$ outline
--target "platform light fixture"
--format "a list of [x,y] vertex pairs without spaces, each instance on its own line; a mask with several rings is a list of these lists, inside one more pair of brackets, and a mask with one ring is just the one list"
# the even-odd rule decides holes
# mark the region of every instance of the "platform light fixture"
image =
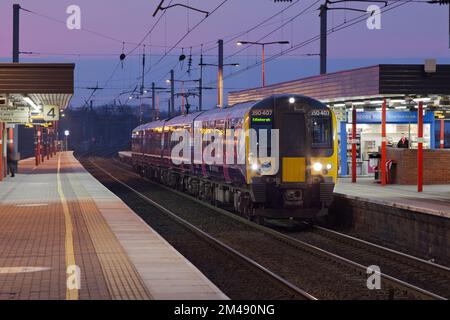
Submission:
[[24,99],[23,100],[34,109],[35,112],[39,112],[39,113],[41,112],[41,108],[37,105],[34,102],[30,97],[26,96],[22,98]]
[[261,63],[262,67],[262,87],[266,87],[265,68],[265,47],[269,45],[276,45],[274,44],[285,45],[290,44],[290,42],[288,41],[277,41],[267,42],[247,41],[239,41],[235,43],[239,46],[246,45],[246,44],[251,45],[258,45],[262,47],[262,59]]
[[413,100],[416,102],[424,102],[424,103],[426,102],[430,102],[431,100],[432,99],[427,97],[425,98],[417,98]]

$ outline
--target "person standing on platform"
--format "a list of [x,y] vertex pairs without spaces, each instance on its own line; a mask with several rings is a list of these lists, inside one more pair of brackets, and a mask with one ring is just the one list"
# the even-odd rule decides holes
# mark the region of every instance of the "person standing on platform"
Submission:
[[14,158],[14,154],[8,150],[7,155],[7,162],[8,172],[10,173],[11,177],[15,177],[16,162]]
[[408,149],[409,147],[409,141],[403,133],[402,135],[402,137],[399,141],[397,145],[398,148],[404,148]]

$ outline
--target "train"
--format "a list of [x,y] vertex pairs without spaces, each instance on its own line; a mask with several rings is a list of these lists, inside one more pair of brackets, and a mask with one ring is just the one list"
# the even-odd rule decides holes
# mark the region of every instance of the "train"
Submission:
[[259,101],[249,101],[226,107],[186,114],[163,120],[159,120],[138,126],[132,133],[132,167],[141,175],[215,205],[231,209],[252,220],[259,221],[269,218],[287,218],[314,219],[330,206],[338,172],[338,156],[337,125],[335,114],[329,107],[317,100],[306,96],[296,94],[272,95]]

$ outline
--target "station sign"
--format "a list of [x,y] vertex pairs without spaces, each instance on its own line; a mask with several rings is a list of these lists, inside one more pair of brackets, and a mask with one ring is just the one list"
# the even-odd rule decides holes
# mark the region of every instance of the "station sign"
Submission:
[[24,124],[29,123],[30,119],[30,109],[27,107],[1,107],[0,110],[0,122]]
[[[386,123],[417,123],[418,119],[417,115],[417,111],[387,111],[386,114]],[[356,112],[356,118],[357,123],[363,123],[368,124],[372,123],[377,124],[381,123],[382,117],[381,112],[375,111],[369,111],[365,112]],[[434,112],[428,111],[424,115],[424,122],[430,122],[434,121]],[[352,123],[352,114],[350,111],[348,114],[348,123]]]
[[43,108],[43,117],[45,121],[49,122],[54,121],[58,121],[60,117],[60,110],[58,106],[54,105],[44,105]]

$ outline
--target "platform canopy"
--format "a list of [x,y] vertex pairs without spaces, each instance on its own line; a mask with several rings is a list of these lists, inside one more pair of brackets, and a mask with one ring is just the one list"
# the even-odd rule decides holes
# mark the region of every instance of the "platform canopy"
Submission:
[[246,101],[257,100],[276,94],[301,94],[312,97],[328,104],[332,107],[344,107],[344,103],[351,107],[351,103],[357,103],[368,108],[374,108],[378,106],[383,98],[395,99],[404,104],[417,98],[428,98],[431,105],[439,106],[444,109],[450,109],[450,65],[436,65],[432,59],[424,64],[384,64],[336,72],[270,85],[263,88],[256,88],[239,91],[229,92],[228,101],[230,105]]
[[74,92],[74,64],[20,63],[0,63],[0,96],[6,97],[12,100],[12,102],[20,104],[24,97],[28,97],[37,105],[55,105],[64,110],[68,105]]

